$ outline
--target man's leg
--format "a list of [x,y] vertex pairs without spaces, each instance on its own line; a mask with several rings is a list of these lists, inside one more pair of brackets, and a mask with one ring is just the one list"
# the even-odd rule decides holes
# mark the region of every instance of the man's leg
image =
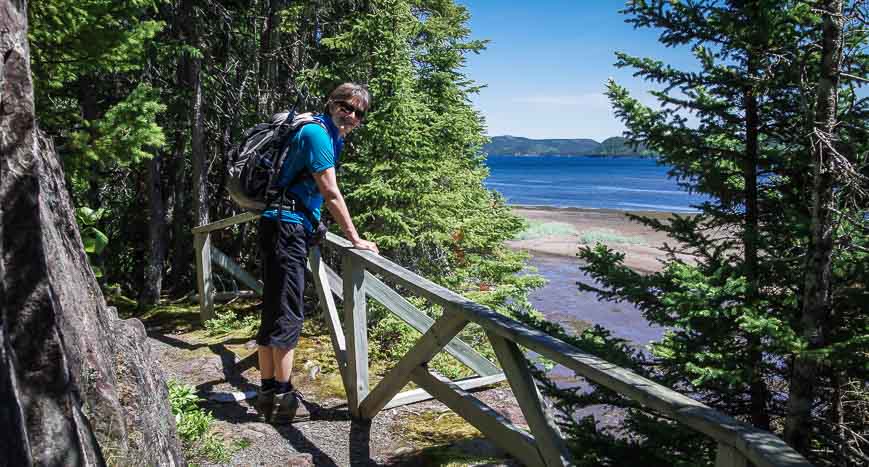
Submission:
[[270,421],[274,408],[274,399],[277,388],[277,384],[275,380],[275,368],[273,347],[271,345],[271,335],[278,329],[277,322],[281,315],[279,299],[282,287],[280,281],[282,276],[275,242],[279,223],[262,217],[259,227],[259,238],[260,254],[263,261],[262,269],[263,279],[263,305],[260,324],[256,339],[258,346],[258,358],[261,377],[261,383],[255,403],[256,410],[264,417],[265,421]]
[[262,380],[275,379],[274,350],[278,350],[264,345],[258,345],[258,361]]
[[302,226],[298,224],[285,224],[282,229],[280,241],[283,247],[279,251],[284,278],[281,282],[283,288],[281,296],[281,315],[277,322],[278,329],[271,335],[275,376],[277,383],[275,399],[275,411],[272,418],[273,423],[289,423],[295,421],[308,419],[310,415],[306,407],[301,403],[298,392],[294,390],[291,380],[295,348],[302,330],[304,305],[305,267],[307,256],[307,237]]
[[278,383],[289,383],[291,380],[294,356],[294,349],[285,349],[277,347],[271,348],[274,365],[273,371],[274,377]]

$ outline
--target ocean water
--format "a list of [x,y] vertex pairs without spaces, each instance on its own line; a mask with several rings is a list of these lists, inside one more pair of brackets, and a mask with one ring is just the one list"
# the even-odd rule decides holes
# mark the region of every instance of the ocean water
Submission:
[[694,212],[693,206],[705,200],[702,196],[689,194],[677,185],[676,181],[667,176],[668,167],[657,164],[654,159],[634,157],[546,156],[521,156],[489,155],[486,162],[491,174],[485,181],[486,186],[501,193],[511,205],[520,205],[649,211]]

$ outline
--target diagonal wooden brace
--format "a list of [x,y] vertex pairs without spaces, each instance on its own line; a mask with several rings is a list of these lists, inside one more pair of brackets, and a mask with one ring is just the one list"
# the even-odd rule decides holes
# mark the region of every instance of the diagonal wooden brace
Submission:
[[525,465],[536,467],[546,466],[535,444],[535,439],[526,432],[513,425],[510,421],[486,404],[471,395],[451,381],[433,374],[424,367],[417,367],[412,373],[412,378],[415,383],[430,393],[460,416],[482,432],[488,438],[517,458]]
[[446,308],[443,314],[396,365],[388,373],[360,404],[359,411],[360,416],[365,419],[371,419],[411,380],[411,372],[416,368],[431,360],[431,358],[439,352],[464,328],[468,321],[458,314]]
[[492,333],[487,334],[494,349],[532,433],[536,441],[536,445],[542,456],[547,466],[556,466],[560,467],[570,465],[570,454],[565,442],[554,420],[547,411],[528,366],[528,361],[516,344]]
[[[383,304],[387,309],[406,323],[421,333],[425,333],[435,321],[405,299],[397,292],[381,281],[375,276],[366,271],[366,291],[368,295]],[[468,367],[481,376],[490,376],[500,374],[501,370],[480,354],[472,347],[456,336],[447,346],[444,350]]]
[[322,260],[320,248],[315,246],[309,251],[308,264],[312,272],[315,286],[327,325],[329,329],[332,346],[337,360],[339,372],[346,391],[351,384],[348,378],[346,340],[332,292],[326,264]]

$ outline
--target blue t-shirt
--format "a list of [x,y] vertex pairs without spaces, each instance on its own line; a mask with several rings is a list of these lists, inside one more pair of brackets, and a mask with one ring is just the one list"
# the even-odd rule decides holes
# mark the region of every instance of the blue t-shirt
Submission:
[[[319,173],[337,166],[339,156],[343,147],[343,140],[339,135],[338,130],[328,116],[318,115],[316,117],[326,128],[315,123],[305,125],[293,135],[286,149],[288,153],[277,182],[278,186],[284,186],[292,181],[298,174],[304,170],[311,174]],[[312,213],[314,218],[319,220],[321,216],[321,208],[324,200],[313,178],[305,177],[287,190],[296,195]],[[303,212],[281,210],[281,221],[291,223],[302,224],[307,232],[313,232],[314,228]],[[262,215],[267,218],[278,219],[278,208],[265,210]]]

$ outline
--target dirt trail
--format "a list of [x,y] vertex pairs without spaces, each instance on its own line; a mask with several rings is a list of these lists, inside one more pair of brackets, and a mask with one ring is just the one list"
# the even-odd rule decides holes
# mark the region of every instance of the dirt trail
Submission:
[[[299,345],[294,382],[310,403],[319,409],[312,420],[285,426],[275,426],[262,422],[250,400],[227,402],[205,401],[202,406],[213,413],[215,420],[212,426],[228,446],[242,443],[245,447],[237,451],[226,465],[305,466],[444,465],[449,458],[450,465],[515,465],[504,452],[490,444],[472,427],[457,417],[442,404],[430,401],[384,411],[369,424],[353,421],[343,399],[335,396],[338,377],[325,369],[311,367],[303,369],[305,361],[315,355],[320,363],[333,359],[325,336],[304,335]],[[255,347],[248,337],[208,338],[201,329],[170,335],[159,327],[149,327],[151,346],[167,377],[196,387],[202,397],[255,390],[259,382],[259,371],[253,366]],[[525,423],[508,386],[503,385],[475,395],[520,426]],[[431,428],[447,427],[440,432]]]

